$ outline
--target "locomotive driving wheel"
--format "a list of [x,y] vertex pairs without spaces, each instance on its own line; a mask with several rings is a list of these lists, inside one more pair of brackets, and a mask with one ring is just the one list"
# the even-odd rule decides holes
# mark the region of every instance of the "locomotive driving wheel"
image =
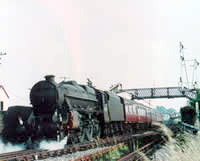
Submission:
[[89,124],[88,128],[86,130],[86,134],[88,142],[89,140],[90,142],[93,138],[94,129],[92,124]]
[[98,137],[99,139],[101,134],[101,130],[99,124],[99,123],[95,123],[94,128],[94,132],[93,137],[98,139]]
[[81,143],[82,143],[86,141],[91,141],[93,138],[94,129],[92,124],[88,124],[88,125],[82,128],[81,131],[80,138],[79,139]]
[[86,141],[92,141],[94,139],[100,138],[101,132],[99,122],[98,120],[91,116],[91,114],[89,114],[88,117],[83,117],[82,115],[82,119],[80,121],[80,130],[79,141],[82,143]]

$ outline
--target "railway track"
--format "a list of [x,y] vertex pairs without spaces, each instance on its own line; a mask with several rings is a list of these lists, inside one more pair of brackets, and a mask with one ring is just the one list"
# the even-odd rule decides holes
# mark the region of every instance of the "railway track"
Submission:
[[29,159],[27,160],[32,159],[38,159],[34,157],[39,153],[47,151],[45,150],[20,150],[22,151],[18,151],[6,153],[0,154],[0,161],[15,160],[22,160]]
[[[97,158],[103,154],[105,154],[114,149],[118,148],[123,145],[125,145],[129,148],[130,152],[131,152],[148,143],[151,142],[156,139],[162,139],[161,135],[163,135],[159,132],[151,131],[147,132],[146,132],[139,134],[125,136],[109,137],[102,139],[96,140],[92,142],[80,145],[66,146],[64,148],[50,151],[48,150],[27,150],[19,151],[8,153],[0,154],[0,161],[20,161],[25,160],[23,161],[36,160],[41,160],[52,157],[56,157],[63,156],[64,154],[65,158],[67,158],[69,154],[74,154],[75,152],[84,151],[97,148],[104,147],[103,150],[102,150],[95,152],[95,158]],[[85,156],[74,159],[75,161],[92,160],[94,156],[94,154],[89,155],[91,154]]]
[[[89,154],[87,154],[85,155],[70,161],[84,161],[103,160],[108,160],[127,161],[131,161],[136,160],[143,161],[143,157],[148,156],[150,157],[155,151],[160,146],[157,146],[164,143],[164,139],[163,141],[161,136],[155,139],[151,139],[154,141],[148,142],[148,141],[141,143],[143,142],[137,142],[136,138],[138,137],[142,137],[139,139],[143,139],[147,137],[155,136],[158,134],[154,133],[147,133],[144,135],[136,135],[129,138],[129,142],[126,142],[122,143],[102,149],[102,150]],[[127,149],[125,150],[119,149],[122,147],[128,147],[128,151]],[[112,151],[114,151],[117,150],[117,154],[112,155]],[[156,149],[154,146],[156,143]]]
[[149,153],[153,154],[152,153],[152,151],[156,150],[154,148],[153,150],[153,145],[155,144],[159,145],[157,144],[161,144],[164,142],[162,141],[158,140],[160,141],[153,141],[145,145],[144,145],[136,150],[136,151],[130,153],[120,158],[118,161],[141,161],[146,160],[143,158],[149,156]]

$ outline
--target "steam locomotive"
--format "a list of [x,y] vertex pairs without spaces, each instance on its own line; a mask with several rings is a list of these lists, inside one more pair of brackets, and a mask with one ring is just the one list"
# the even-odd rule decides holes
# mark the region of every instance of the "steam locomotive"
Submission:
[[14,143],[29,142],[29,141],[33,142],[37,140],[48,139],[62,140],[67,135],[69,143],[73,143],[89,141],[99,137],[119,135],[126,133],[134,133],[140,128],[146,129],[151,127],[153,121],[160,122],[162,121],[162,115],[156,110],[134,101],[125,99],[110,92],[96,89],[90,83],[87,85],[81,85],[76,83],[76,81],[63,81],[59,83],[56,83],[53,75],[47,75],[44,80],[40,81],[33,86],[30,92],[30,100],[32,107],[13,106],[9,108],[4,118],[4,123],[3,136],[4,140],[9,141]]

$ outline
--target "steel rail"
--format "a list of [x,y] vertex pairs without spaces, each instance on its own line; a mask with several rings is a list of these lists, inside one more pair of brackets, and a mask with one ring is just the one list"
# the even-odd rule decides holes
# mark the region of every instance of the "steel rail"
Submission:
[[[44,150],[27,150],[14,152],[1,154],[0,157],[0,161],[22,160],[27,160],[25,161],[34,160],[45,159],[49,157],[54,157],[58,156],[71,154],[78,151],[83,151],[96,148],[98,147],[113,146],[119,144],[128,144],[129,141],[137,138],[142,140],[144,137],[161,135],[161,133],[160,132],[150,131],[149,132],[145,132],[138,134],[131,135],[125,136],[112,137],[108,137],[103,139],[96,140],[92,142],[80,145],[68,146],[63,147],[65,148],[50,151]],[[96,153],[100,155],[102,153]],[[116,146],[117,147],[120,145]]]
[[106,148],[96,152],[89,154],[85,155],[74,160],[69,160],[72,161],[92,161],[94,157],[97,158],[102,155],[104,155],[111,151],[115,149],[119,149],[121,145],[122,146],[126,144],[123,143],[122,143],[115,145],[111,147]]
[[128,154],[128,155],[125,156],[119,159],[118,161],[127,161],[133,157],[136,156],[134,155],[141,151],[147,148],[153,144],[154,143],[156,142],[154,141],[150,143],[149,143],[138,149],[138,150]]
[[[132,161],[133,159],[137,161],[138,160],[143,159],[141,158],[145,157],[140,155],[140,157],[136,159],[137,156],[136,155],[140,152],[145,151],[143,150],[147,149],[157,142],[157,140],[156,140],[154,141],[153,141],[143,146],[137,150],[131,153],[130,153],[127,155],[123,157],[122,157],[118,160],[116,161]],[[146,154],[150,152],[151,151],[153,150],[151,149],[149,150],[145,153],[143,154]],[[159,141],[159,145],[160,144],[164,141]]]
[[141,134],[130,135],[129,137],[125,137],[120,141],[124,141],[120,143],[111,147],[106,148],[97,152],[92,153],[88,154],[85,155],[73,160],[69,160],[72,161],[92,161],[94,157],[95,158],[105,157],[106,154],[110,152],[114,149],[118,149],[121,147],[119,146],[125,145],[130,146],[128,145],[129,140],[133,140],[133,139],[135,140],[136,138],[140,138],[142,139],[143,137],[147,137],[155,135],[160,135],[160,133],[158,132],[144,132],[141,136]]

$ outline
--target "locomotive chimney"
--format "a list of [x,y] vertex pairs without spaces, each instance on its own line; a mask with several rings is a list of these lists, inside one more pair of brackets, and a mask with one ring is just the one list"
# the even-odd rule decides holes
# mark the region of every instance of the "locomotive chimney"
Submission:
[[50,82],[55,83],[55,76],[53,75],[47,75],[46,74],[45,79]]

